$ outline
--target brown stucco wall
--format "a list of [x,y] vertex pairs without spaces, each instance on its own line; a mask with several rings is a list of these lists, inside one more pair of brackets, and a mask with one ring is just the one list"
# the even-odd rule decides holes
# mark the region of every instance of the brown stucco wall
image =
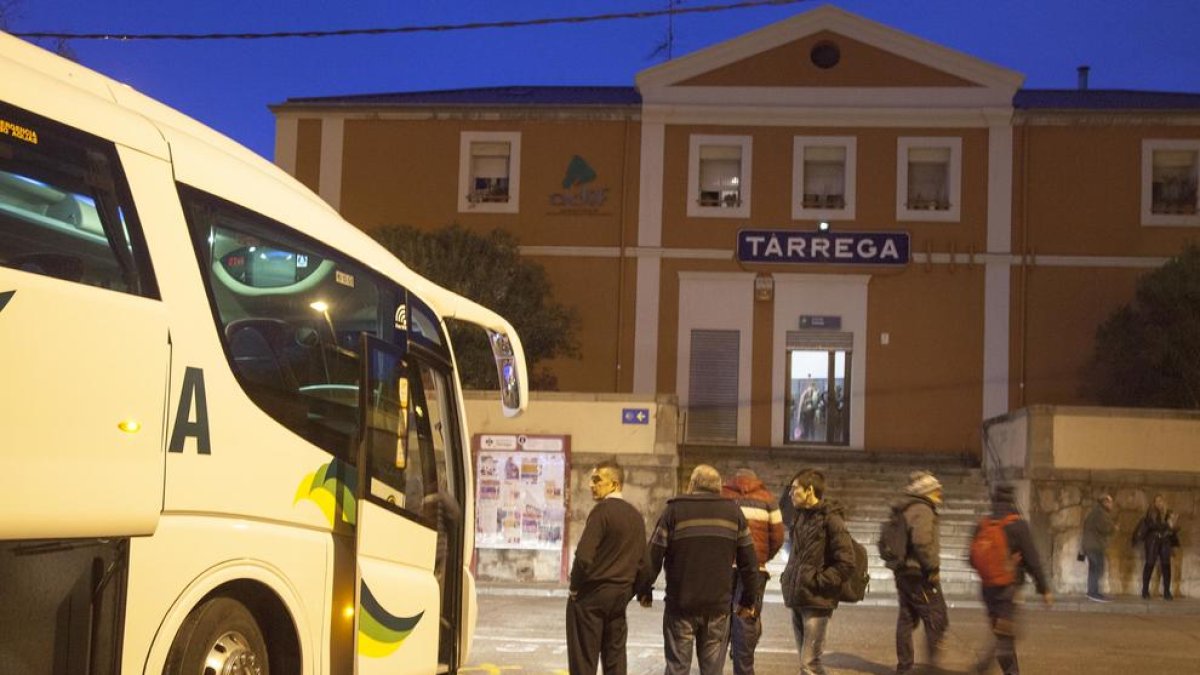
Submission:
[[307,187],[315,192],[319,190],[319,178],[321,155],[321,146],[322,124],[320,119],[302,119],[298,121],[296,164],[296,178]]
[[[915,265],[895,275],[875,275],[869,285],[869,313],[867,337],[866,448],[879,450],[973,452],[978,448],[978,424],[982,417],[983,301],[984,270],[983,265],[927,268]],[[881,345],[880,333],[889,333],[889,345]]]

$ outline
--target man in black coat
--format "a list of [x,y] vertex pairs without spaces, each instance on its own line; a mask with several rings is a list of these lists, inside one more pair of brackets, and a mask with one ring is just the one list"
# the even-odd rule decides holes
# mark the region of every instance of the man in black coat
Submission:
[[745,518],[736,503],[721,496],[722,478],[713,466],[699,465],[692,471],[687,494],[670,499],[650,539],[650,564],[637,584],[637,596],[644,607],[651,607],[652,585],[665,565],[666,591],[664,620],[665,675],[685,675],[689,672],[694,646],[702,675],[721,675],[728,652],[732,597],[730,570],[735,564],[744,590],[737,613],[743,619],[753,618],[759,581],[753,540]]
[[800,675],[824,675],[825,671],[821,661],[828,622],[837,606],[841,585],[854,573],[855,557],[853,544],[843,517],[843,509],[825,499],[825,475],[818,470],[806,469],[797,473],[791,483],[790,499],[796,510],[790,556],[781,580],[784,602],[792,611],[793,632],[801,663]]
[[626,607],[633,595],[633,587],[643,563],[646,539],[644,522],[640,511],[623,499],[621,491],[624,481],[624,471],[614,460],[597,464],[591,475],[591,492],[596,505],[589,515],[575,554],[570,576],[570,590],[566,613],[569,672],[573,675],[595,675],[598,660],[602,659],[605,675],[624,675],[627,671],[626,648],[627,631]]

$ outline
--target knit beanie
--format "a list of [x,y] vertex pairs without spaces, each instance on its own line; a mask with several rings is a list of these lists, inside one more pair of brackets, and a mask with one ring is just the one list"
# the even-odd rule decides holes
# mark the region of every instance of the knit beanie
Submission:
[[920,497],[925,496],[942,489],[942,485],[934,475],[925,471],[915,471],[910,474],[909,483],[905,490],[907,494]]

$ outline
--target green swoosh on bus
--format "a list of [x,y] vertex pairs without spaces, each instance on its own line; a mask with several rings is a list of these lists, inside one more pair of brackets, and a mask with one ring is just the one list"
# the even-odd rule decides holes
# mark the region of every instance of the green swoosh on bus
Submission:
[[358,651],[361,655],[377,658],[385,657],[396,651],[419,623],[423,616],[424,611],[410,617],[396,616],[384,609],[374,596],[364,581],[360,585],[360,613],[358,623]]
[[350,525],[356,524],[356,509],[355,490],[357,482],[357,474],[354,467],[335,459],[328,463],[322,465],[315,471],[306,475],[298,487],[293,504],[297,504],[302,500],[312,501],[321,511],[332,528],[335,524],[335,517],[340,512],[341,520]]

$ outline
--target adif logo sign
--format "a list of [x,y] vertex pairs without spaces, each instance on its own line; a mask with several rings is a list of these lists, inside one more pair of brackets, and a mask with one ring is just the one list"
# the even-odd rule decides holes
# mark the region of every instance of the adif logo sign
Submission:
[[609,188],[587,187],[598,177],[596,172],[580,155],[574,155],[569,161],[561,184],[564,192],[552,193],[549,197],[549,203],[552,207],[561,208],[584,209],[598,209],[606,202]]

